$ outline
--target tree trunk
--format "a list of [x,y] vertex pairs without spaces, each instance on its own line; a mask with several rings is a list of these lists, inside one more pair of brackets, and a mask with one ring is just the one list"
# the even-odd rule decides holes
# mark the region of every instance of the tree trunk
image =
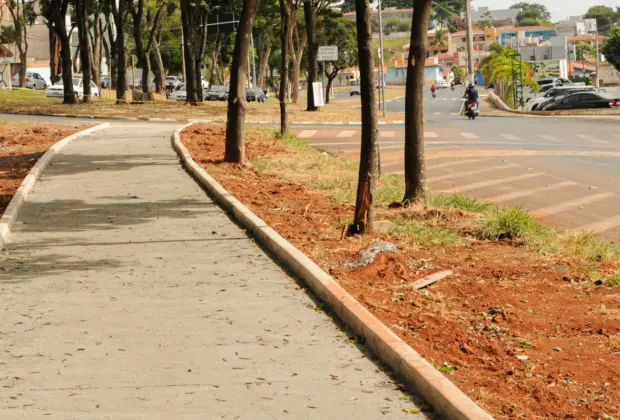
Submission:
[[204,101],[204,97],[202,85],[202,71],[201,60],[199,60],[198,55],[195,60],[195,72],[197,95],[197,99],[200,103]]
[[186,103],[193,105],[197,105],[198,101],[197,92],[195,70],[195,57],[194,44],[192,41],[192,28],[190,4],[190,0],[180,0],[184,49],[185,67],[185,75],[186,79],[184,82],[187,96],[186,97]]
[[246,95],[246,75],[248,71],[247,59],[250,48],[250,40],[255,18],[259,3],[259,0],[244,0],[238,28],[235,40],[235,44],[231,69],[231,78],[227,117],[226,138],[225,161],[243,164],[245,161],[245,144],[244,133],[245,117]]
[[101,77],[100,79],[101,71],[102,47],[102,38],[101,17],[103,6],[103,2],[99,1],[99,5],[94,17],[93,22],[93,46],[92,50],[93,52],[92,57],[91,72],[93,81],[96,86],[100,87]]
[[280,118],[280,133],[282,137],[288,133],[288,123],[286,102],[287,98],[288,77],[289,67],[289,56],[288,52],[290,44],[289,42],[292,36],[292,28],[290,24],[290,10],[286,0],[280,0],[281,26],[281,31],[280,35],[281,43],[281,57],[280,80],[279,94]]
[[319,108],[315,105],[313,85],[317,78],[318,72],[318,63],[317,59],[318,55],[318,51],[316,45],[316,40],[314,34],[314,21],[312,5],[312,0],[304,0],[304,6],[303,6],[308,44],[308,65],[307,88],[307,111],[317,111]]
[[368,0],[356,0],[356,25],[361,87],[360,85],[362,113],[362,126],[360,162],[357,194],[353,225],[349,228],[351,233],[359,233],[373,229],[374,218],[373,209],[373,203],[378,173],[378,141],[376,95],[374,85],[374,63],[372,51],[372,43],[371,20]]
[[299,88],[301,69],[301,63],[303,58],[303,54],[306,44],[306,37],[305,33],[300,41],[300,45],[294,56],[293,65],[292,81],[291,94],[291,99],[294,104],[298,103],[299,97]]
[[66,32],[66,28],[64,23],[64,19],[62,19],[62,28],[56,21],[56,25],[61,44],[62,79],[63,80],[64,98],[63,104],[74,104],[78,102],[74,91],[72,79],[72,62],[69,38]]
[[216,41],[215,45],[211,59],[212,64],[210,73],[209,84],[212,85],[217,84],[218,70],[217,58],[219,57],[220,52],[222,44],[222,37],[218,31],[216,37]]
[[52,84],[57,83],[60,78],[59,76],[60,72],[59,66],[60,64],[60,42],[58,37],[53,27],[50,23],[48,26],[49,32],[49,42],[50,64],[50,79]]
[[117,55],[116,62],[116,104],[125,104],[127,101],[126,97],[127,75],[127,67],[125,47],[124,36],[124,24],[126,13],[126,0],[118,0],[118,6],[115,1],[111,1],[112,6],[115,11],[114,16],[114,20],[116,28],[116,51]]
[[21,64],[19,72],[19,79],[21,89],[26,87],[26,81],[25,81],[27,70],[27,52],[24,51],[20,49],[19,54]]
[[83,81],[82,86],[82,101],[86,103],[91,102],[91,88],[90,84],[91,80],[90,44],[89,27],[89,18],[88,9],[90,1],[88,0],[78,0],[76,3],[76,17],[78,28],[78,36],[80,47],[80,58],[82,70],[82,77]]
[[[198,94],[198,98],[200,102],[204,102],[205,98],[202,84],[204,57],[205,52],[206,48],[208,31],[207,30],[207,24],[200,26],[200,36],[199,45],[196,57],[196,75]],[[205,10],[201,10],[202,17],[201,21],[206,23],[208,20],[208,15]]]
[[107,28],[107,35],[108,33],[107,41],[108,42],[104,41],[108,58],[108,67],[110,75],[110,89],[116,89],[117,75],[117,63],[118,59],[116,45],[115,29],[116,25],[109,24]]
[[267,73],[267,69],[271,52],[272,45],[271,42],[271,36],[270,32],[265,34],[265,39],[263,47],[264,47],[261,55],[259,65],[258,86],[265,87],[266,85],[265,81]]
[[165,84],[165,76],[166,76],[162,58],[161,53],[159,42],[155,40],[154,44],[154,48],[152,54],[155,60],[155,79],[156,89],[159,94],[164,94]]
[[405,194],[403,198],[403,203],[410,203],[424,201],[425,197],[424,131],[423,108],[424,77],[426,53],[427,31],[432,4],[432,0],[416,0],[413,14],[407,72],[405,114]]
[[325,71],[325,72],[327,79],[327,86],[325,92],[325,102],[327,105],[330,101],[330,93],[334,79],[337,77],[339,70],[337,67],[334,67],[332,71],[330,72]]

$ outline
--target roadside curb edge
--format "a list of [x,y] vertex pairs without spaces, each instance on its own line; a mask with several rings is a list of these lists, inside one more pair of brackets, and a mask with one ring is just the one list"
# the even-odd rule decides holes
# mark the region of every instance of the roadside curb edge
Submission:
[[180,133],[192,124],[187,124],[174,132],[170,141],[182,164],[197,181],[219,204],[222,208],[229,212],[240,225],[246,229],[283,264],[308,285],[311,289],[335,314],[358,334],[365,338],[365,344],[402,379],[419,393],[440,413],[451,419],[466,420],[488,420],[493,418],[478,406],[458,388],[372,314],[333,279],[303,253],[281,236],[224,188],[193,160],[189,152],[181,142]]
[[103,123],[93,127],[80,131],[60,140],[52,145],[30,170],[22,182],[6,208],[0,220],[0,249],[4,249],[13,226],[23,205],[32,191],[37,181],[54,156],[55,156],[66,146],[75,140],[106,128],[110,126],[110,123]]

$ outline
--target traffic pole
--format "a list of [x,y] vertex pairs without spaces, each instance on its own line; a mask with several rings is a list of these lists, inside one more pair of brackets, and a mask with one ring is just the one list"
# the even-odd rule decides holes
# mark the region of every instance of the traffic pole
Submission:
[[383,37],[382,14],[382,9],[381,0],[378,0],[378,8],[379,26],[380,34],[379,32],[380,44],[380,83],[380,89],[382,100],[383,117],[386,118],[385,95],[385,89],[384,66],[384,48]]
[[465,10],[466,28],[467,52],[468,68],[468,75],[469,83],[474,84],[474,74],[473,51],[473,32],[471,16],[471,0],[465,0],[464,6]]

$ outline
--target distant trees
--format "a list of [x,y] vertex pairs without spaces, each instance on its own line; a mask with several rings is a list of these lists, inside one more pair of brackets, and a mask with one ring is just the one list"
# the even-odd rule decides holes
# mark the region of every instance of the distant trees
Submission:
[[4,28],[2,37],[4,38],[0,42],[5,43],[15,43],[18,51],[21,64],[19,75],[19,81],[20,87],[25,87],[25,81],[27,66],[26,67],[29,46],[28,41],[28,28],[35,22],[36,16],[33,2],[24,0],[7,0],[5,3],[11,17],[13,24],[13,28]]
[[598,32],[605,35],[609,35],[612,31],[613,26],[616,22],[620,21],[620,6],[615,10],[609,6],[601,5],[596,5],[589,8],[587,12],[583,17],[586,19],[596,19],[597,23]]
[[614,66],[616,70],[620,71],[620,25],[615,25],[612,29],[610,38],[608,39],[603,48],[603,53],[608,61],[610,63]]
[[523,1],[523,2],[516,3],[509,7],[512,9],[519,9],[520,11],[516,18],[517,22],[517,26],[535,26],[539,25],[550,26],[552,25],[550,21],[551,17],[551,14],[545,5],[538,3],[531,3]]

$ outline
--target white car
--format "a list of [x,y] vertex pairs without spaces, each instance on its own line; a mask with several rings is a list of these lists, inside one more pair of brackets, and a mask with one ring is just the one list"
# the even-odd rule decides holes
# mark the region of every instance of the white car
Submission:
[[203,91],[208,91],[209,87],[209,83],[204,76],[202,77],[201,78],[201,82]]
[[[64,86],[62,81],[49,87],[46,92],[46,97],[57,98],[64,98]],[[73,87],[74,91],[80,101],[83,99],[83,79],[77,78],[72,78]],[[101,96],[98,88],[92,80],[90,83],[91,94],[93,99],[97,99]]]
[[179,85],[183,84],[182,79],[177,76],[167,76],[165,79],[165,84],[166,88],[171,89],[176,89]]
[[[47,82],[44,76],[36,72],[27,72],[25,79],[25,87],[35,90],[41,89],[45,89],[48,85],[52,84]],[[19,87],[20,83],[19,82],[19,74],[12,77],[11,85],[15,88]]]
[[448,85],[446,81],[444,80],[438,80],[436,83],[437,88],[446,89],[448,88]]
[[168,100],[183,101],[185,101],[187,97],[187,93],[185,89],[185,85],[184,84],[180,84],[168,95]]

